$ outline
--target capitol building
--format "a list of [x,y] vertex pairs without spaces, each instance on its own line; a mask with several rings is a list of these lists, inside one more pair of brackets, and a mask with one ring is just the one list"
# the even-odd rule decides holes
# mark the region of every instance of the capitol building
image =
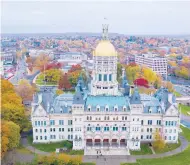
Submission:
[[176,101],[175,96],[166,89],[162,87],[156,91],[155,95],[140,94],[136,86],[131,92],[131,86],[127,83],[127,79],[124,68],[122,75],[122,82],[118,84],[117,77],[117,63],[118,59],[117,52],[111,43],[108,38],[108,25],[103,25],[103,32],[102,39],[93,52],[93,69],[91,77],[87,75],[88,79],[86,83],[80,75],[75,94],[64,93],[58,96],[51,92],[39,92],[35,94],[32,106],[32,112],[31,116],[33,129],[33,143],[47,143],[68,140],[73,142],[73,150],[84,150],[84,155],[96,155],[98,150],[104,155],[128,155],[130,154],[129,150],[141,150],[141,143],[151,143],[154,139],[153,135],[157,129],[166,143],[178,143],[178,137],[180,122],[180,115]]

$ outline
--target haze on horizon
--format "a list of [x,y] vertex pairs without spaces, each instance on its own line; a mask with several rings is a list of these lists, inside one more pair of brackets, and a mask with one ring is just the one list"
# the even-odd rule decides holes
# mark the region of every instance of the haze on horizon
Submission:
[[140,2],[138,1],[134,2],[130,1],[124,2],[64,2],[56,1],[58,2],[47,1],[25,2],[19,1],[21,2],[2,2],[1,26],[2,33],[58,33],[75,32],[84,33],[88,32],[95,33],[100,33],[105,16],[110,27],[108,32],[131,35],[190,35],[190,23],[189,19],[190,13],[190,1],[177,2],[171,1],[166,2],[160,1],[150,1]]

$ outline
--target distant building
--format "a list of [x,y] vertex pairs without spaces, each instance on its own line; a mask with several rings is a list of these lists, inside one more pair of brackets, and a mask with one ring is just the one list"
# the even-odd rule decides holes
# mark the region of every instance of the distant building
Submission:
[[49,49],[39,50],[41,49],[29,49],[29,56],[34,57],[36,57],[40,55],[40,54],[44,54],[48,55],[52,60],[54,56],[53,50]]
[[167,75],[167,58],[159,56],[157,54],[147,53],[149,54],[145,54],[137,55],[135,57],[135,63],[139,64],[140,65],[144,65],[150,68],[155,72],[158,74],[159,74],[164,77],[168,76]]
[[12,65],[14,60],[14,54],[11,52],[2,52],[0,53],[1,55],[1,61],[3,61],[3,64],[6,65]]
[[79,52],[68,52],[64,53],[56,53],[54,57],[54,60],[55,58],[58,62],[67,63],[67,65],[72,66],[70,65],[75,65],[80,64],[84,66],[85,67],[87,59],[87,55],[83,53]]

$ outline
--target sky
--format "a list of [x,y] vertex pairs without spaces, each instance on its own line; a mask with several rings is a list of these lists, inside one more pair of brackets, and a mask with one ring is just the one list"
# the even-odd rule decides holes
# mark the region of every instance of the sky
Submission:
[[[60,1],[18,1],[20,2],[12,1],[3,1],[1,7],[2,7],[1,14],[1,29],[2,33],[55,33],[78,32],[87,32],[98,33],[102,31],[102,24],[106,22],[109,24],[109,32],[132,35],[183,35],[190,34],[190,1],[177,1],[179,2],[171,1],[122,1],[118,2],[112,1],[97,2],[77,1],[68,2]],[[105,17],[107,21],[104,20]]]

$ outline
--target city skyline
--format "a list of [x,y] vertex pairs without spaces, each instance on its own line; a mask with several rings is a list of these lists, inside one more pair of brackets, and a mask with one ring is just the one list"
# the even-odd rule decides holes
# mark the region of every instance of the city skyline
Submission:
[[125,1],[127,2],[55,2],[39,1],[41,2],[2,2],[2,33],[67,33],[71,32],[86,33],[92,32],[93,33],[101,33],[100,27],[104,21],[105,16],[109,25],[109,32],[130,35],[190,35],[190,22],[187,21],[186,16],[190,15],[190,10],[188,10],[190,6],[190,2],[154,2],[150,1],[144,2],[139,1],[135,2]]

